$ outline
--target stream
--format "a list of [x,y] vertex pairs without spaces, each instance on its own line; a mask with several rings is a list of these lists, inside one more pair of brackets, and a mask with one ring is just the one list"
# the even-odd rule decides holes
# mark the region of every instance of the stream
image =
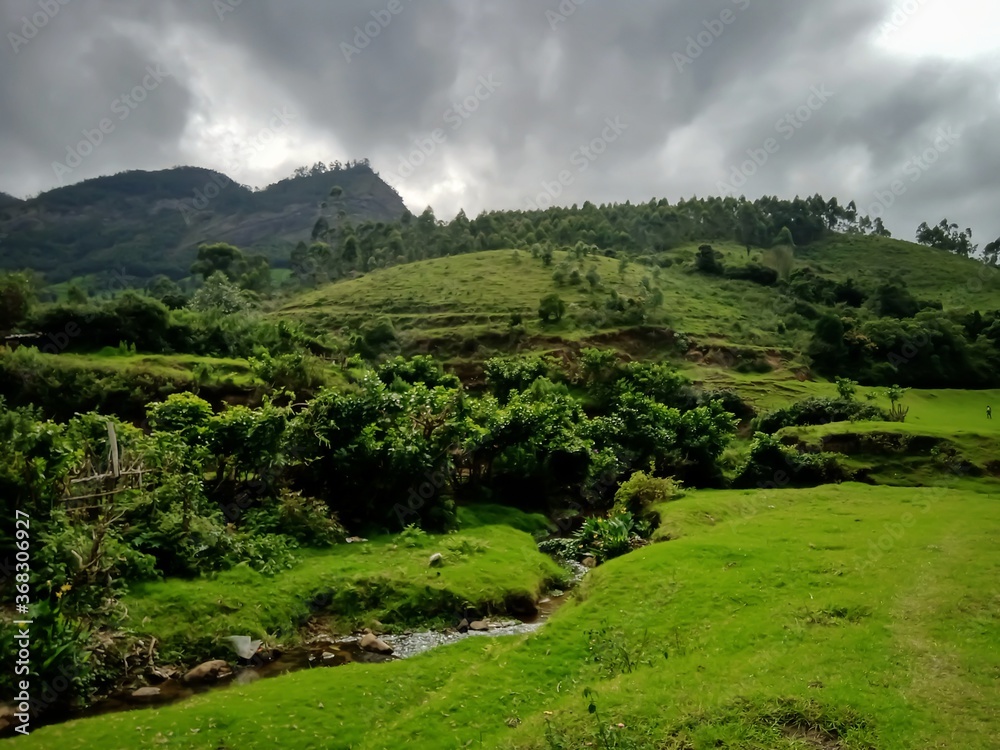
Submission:
[[[318,635],[308,640],[305,644],[283,651],[271,651],[267,659],[256,659],[260,663],[236,667],[232,675],[210,682],[186,683],[178,679],[166,679],[149,687],[118,692],[86,709],[58,715],[45,716],[39,725],[59,723],[75,719],[164,706],[184,700],[195,695],[242,685],[307,669],[335,667],[350,663],[383,663],[411,657],[467,638],[508,636],[531,633],[540,628],[568,599],[570,592],[552,591],[536,603],[537,613],[524,619],[486,618],[487,630],[462,632],[450,627],[442,631],[426,630],[379,637],[394,650],[390,656],[363,650],[360,645],[361,636]],[[585,567],[574,566],[573,586],[587,573]]]

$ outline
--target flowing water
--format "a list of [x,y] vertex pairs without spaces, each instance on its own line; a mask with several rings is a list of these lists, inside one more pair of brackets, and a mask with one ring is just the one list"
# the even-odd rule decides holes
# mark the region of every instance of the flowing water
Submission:
[[[450,628],[443,631],[421,631],[381,636],[382,640],[393,648],[392,656],[372,653],[360,648],[360,637],[318,636],[305,645],[282,652],[275,651],[244,666],[238,666],[232,676],[210,683],[186,684],[176,679],[167,679],[144,690],[117,693],[83,711],[57,716],[45,716],[42,724],[59,722],[79,718],[167,705],[201,693],[220,690],[306,669],[335,667],[350,663],[381,663],[411,657],[438,647],[469,638],[506,636],[530,633],[538,629],[565,603],[570,594],[555,590],[538,602],[536,615],[520,620],[488,620],[489,629],[481,632],[470,631],[462,633]],[[583,566],[575,565],[573,583],[578,582],[587,571]]]

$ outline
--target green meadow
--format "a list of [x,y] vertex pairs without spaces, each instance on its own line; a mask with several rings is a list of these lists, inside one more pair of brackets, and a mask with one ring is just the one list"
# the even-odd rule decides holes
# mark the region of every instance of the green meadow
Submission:
[[[1000,603],[994,584],[1000,569],[1000,510],[990,493],[942,488],[895,488],[848,484],[804,490],[695,492],[662,508],[661,541],[591,571],[573,598],[539,632],[505,639],[471,639],[400,662],[313,670],[206,694],[163,709],[117,714],[40,729],[19,743],[25,747],[178,748],[582,748],[876,748],[883,750],[941,747],[995,748],[996,708],[1000,703]],[[498,564],[510,571],[520,553],[497,546]],[[372,569],[383,566],[378,557],[366,556]]]

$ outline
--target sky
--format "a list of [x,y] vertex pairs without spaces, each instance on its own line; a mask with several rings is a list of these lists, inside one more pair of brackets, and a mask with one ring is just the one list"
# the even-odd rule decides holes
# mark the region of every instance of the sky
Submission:
[[947,219],[972,230],[980,246],[1000,235],[1000,4],[967,0],[639,0],[342,0],[3,0],[0,20],[0,190],[21,197],[117,171],[191,165],[221,170],[243,184],[261,187],[288,176],[299,165],[367,158],[416,213],[429,204],[440,218],[486,210],[716,195],[821,195],[855,201],[862,212],[882,217],[895,236],[912,239],[919,223]]

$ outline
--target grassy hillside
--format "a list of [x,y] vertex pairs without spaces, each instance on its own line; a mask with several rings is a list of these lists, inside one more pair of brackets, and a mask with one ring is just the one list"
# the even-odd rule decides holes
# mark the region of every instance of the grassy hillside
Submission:
[[897,274],[903,278],[912,292],[920,298],[941,301],[946,309],[991,310],[1000,308],[1000,270],[939,250],[910,242],[874,236],[835,235],[797,252],[797,259],[800,264],[809,264],[818,271],[836,278],[853,276],[856,280],[876,284]]
[[22,742],[24,747],[308,748],[465,747],[514,748],[828,748],[894,750],[931,747],[993,748],[1000,665],[998,603],[992,583],[1000,572],[999,509],[989,494],[935,489],[899,489],[846,485],[808,490],[697,493],[663,508],[664,530],[677,538],[617,559],[590,574],[578,596],[537,633],[502,640],[472,639],[401,662],[315,670],[204,695],[155,711],[112,715],[38,730]]
[[[780,318],[773,309],[776,298],[771,290],[751,283],[704,276],[689,268],[696,249],[692,246],[669,252],[676,264],[659,270],[659,281],[654,280],[655,269],[632,262],[623,271],[619,260],[595,255],[576,262],[567,252],[555,252],[550,267],[525,251],[497,250],[423,261],[374,272],[357,279],[343,281],[298,295],[279,309],[277,314],[294,317],[328,329],[355,328],[373,318],[386,314],[400,330],[411,333],[414,339],[441,333],[472,335],[484,331],[506,331],[512,313],[521,314],[531,333],[575,339],[609,327],[571,319],[583,316],[592,302],[602,306],[612,291],[629,298],[647,295],[641,281],[646,278],[664,293],[664,304],[652,314],[674,329],[704,339],[745,344],[794,344],[796,335],[776,333]],[[568,304],[567,322],[544,327],[538,320],[539,300],[550,294],[558,294]],[[600,286],[595,289],[584,279],[578,285],[558,285],[552,273],[567,261],[585,275],[593,267],[600,276]],[[718,246],[721,251],[734,257],[744,252],[734,246]]]
[[[476,508],[462,508],[462,531],[448,535],[375,538],[364,544],[342,544],[323,550],[302,550],[297,553],[300,561],[291,569],[270,577],[244,567],[224,572],[212,580],[170,580],[138,586],[126,600],[130,624],[137,632],[157,637],[163,654],[183,653],[188,660],[226,655],[225,637],[235,632],[247,632],[258,638],[293,642],[296,628],[316,611],[310,604],[324,597],[329,602],[324,610],[343,628],[359,627],[375,619],[388,629],[417,622],[452,625],[451,617],[466,606],[503,611],[506,599],[536,600],[550,583],[563,581],[566,573],[550,558],[539,553],[530,534],[513,528],[513,524],[545,530],[547,522],[543,515],[531,516],[505,508],[499,523],[483,523]],[[428,557],[436,552],[445,556],[442,568],[428,568]],[[190,628],[192,617],[199,623],[196,632]]]
[[[630,333],[618,338],[609,334],[633,327],[606,311],[612,293],[645,301],[644,323],[676,333],[681,340],[674,345],[672,334],[641,354],[646,357],[685,354],[699,363],[731,367],[738,362],[725,347],[758,349],[758,357],[775,365],[797,366],[812,334],[815,314],[795,303],[779,288],[699,272],[693,267],[698,245],[690,244],[663,253],[652,266],[595,255],[579,259],[567,252],[555,252],[550,266],[523,250],[495,250],[434,259],[392,267],[304,292],[281,304],[275,314],[304,321],[321,330],[348,334],[385,315],[400,333],[403,351],[431,350],[466,356],[478,350],[550,350],[568,342],[590,341],[628,349],[636,337]],[[869,290],[898,273],[918,299],[940,301],[946,311],[1000,310],[1000,270],[923,246],[882,238],[839,235],[797,253],[793,268],[810,270],[831,281],[853,280]],[[778,266],[772,253],[724,243],[714,245],[727,269],[737,269],[749,263]],[[543,324],[538,318],[539,301],[549,294],[558,294],[567,304],[566,318],[558,324]],[[560,268],[578,271],[580,283],[557,283],[553,273]],[[511,315],[523,316],[525,332],[510,337]],[[657,289],[662,295],[662,305],[656,308],[648,302]],[[592,269],[600,279],[595,287],[585,278]]]

